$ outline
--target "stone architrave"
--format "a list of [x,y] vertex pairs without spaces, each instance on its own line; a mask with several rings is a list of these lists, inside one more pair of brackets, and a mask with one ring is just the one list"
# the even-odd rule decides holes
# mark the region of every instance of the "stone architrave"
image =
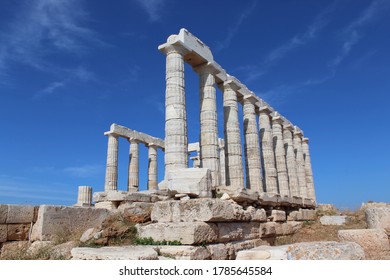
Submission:
[[207,63],[203,65],[195,68],[195,71],[199,73],[200,83],[199,82],[200,98],[200,167],[210,169],[212,180],[212,187],[214,188],[219,185],[219,155],[217,114],[216,95],[214,71]]
[[135,139],[129,139],[130,145],[129,161],[128,176],[128,191],[131,192],[137,192],[139,189],[139,141]]
[[226,81],[223,85],[223,95],[224,117],[225,148],[225,167],[226,185],[238,190],[244,188],[244,179],[242,161],[242,151],[240,129],[238,114],[238,107],[236,90],[238,89],[235,84],[230,81]]
[[107,161],[106,167],[105,186],[105,191],[117,190],[118,186],[117,187],[118,173],[118,135],[109,133],[108,136],[108,140]]
[[302,148],[302,140],[303,134],[301,130],[296,127],[295,126],[294,133],[294,137],[293,142],[296,155],[296,160],[297,172],[300,197],[304,198],[308,197],[307,193],[306,176],[305,165]]
[[167,43],[168,43],[162,50],[166,55],[166,84],[165,107],[165,178],[166,180],[169,172],[170,171],[183,168],[188,168],[188,146],[187,123],[186,110],[185,91],[184,68],[184,59],[183,57],[185,50],[179,46],[168,44],[172,41],[175,41],[176,37],[177,36],[173,35],[168,38]]
[[78,193],[77,206],[91,206],[92,204],[92,187],[90,186],[79,186],[78,189]]
[[275,157],[273,148],[272,133],[271,123],[270,119],[270,115],[271,111],[268,107],[261,107],[259,110],[260,141],[261,147],[261,152],[263,168],[265,188],[267,193],[271,193],[278,194],[277,181],[277,172],[275,166]]
[[154,144],[149,144],[148,147],[148,190],[157,190],[158,186],[157,164],[157,146],[153,145]]
[[246,188],[254,190],[254,191],[263,192],[263,180],[261,172],[260,152],[258,128],[256,118],[255,106],[252,102],[251,98],[244,98],[243,103],[244,126],[245,152],[245,157],[246,175],[247,173],[246,182]]
[[290,196],[290,192],[289,185],[287,170],[285,150],[284,148],[282,127],[283,119],[279,116],[274,116],[272,119],[272,128],[274,148],[277,172],[278,183],[280,194],[286,196]]
[[308,144],[309,140],[308,138],[303,138],[302,141],[302,150],[304,157],[305,170],[306,178],[307,192],[308,198],[312,199],[316,202],[316,197],[315,193],[313,176],[312,169],[310,153]]
[[290,195],[293,196],[299,197],[300,196],[298,180],[296,163],[295,159],[295,155],[293,143],[293,127],[289,124],[287,124],[283,126],[283,139],[286,157],[286,161],[288,177],[289,183]]

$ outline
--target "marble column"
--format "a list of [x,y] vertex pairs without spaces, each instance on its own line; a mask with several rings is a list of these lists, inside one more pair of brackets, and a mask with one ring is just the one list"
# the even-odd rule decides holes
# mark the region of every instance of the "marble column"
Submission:
[[274,148],[275,157],[277,172],[278,186],[280,194],[286,196],[290,196],[289,184],[287,171],[286,158],[283,140],[283,130],[282,126],[283,120],[280,116],[277,115],[272,118],[272,129]]
[[263,180],[261,172],[260,150],[259,143],[258,125],[257,124],[255,106],[250,99],[244,97],[243,104],[244,128],[244,135],[245,143],[244,147],[245,155],[246,177],[246,188],[254,190],[254,191],[263,192]]
[[139,189],[139,143],[140,142],[135,139],[129,139],[130,145],[129,161],[128,176],[128,191],[131,192],[137,192]]
[[295,127],[294,132],[294,137],[293,142],[296,156],[296,160],[297,172],[299,189],[300,197],[304,198],[308,198],[307,194],[306,177],[305,165],[303,156],[302,145],[302,139],[303,133],[299,129]]
[[158,186],[157,164],[157,146],[153,145],[154,144],[149,144],[148,147],[148,190],[157,190]]
[[77,206],[91,206],[92,204],[92,187],[88,186],[79,186],[78,189],[78,193]]
[[316,200],[313,176],[312,170],[311,159],[309,149],[309,144],[308,146],[309,139],[307,138],[303,138],[302,141],[302,149],[304,157],[305,169],[306,178],[307,192],[308,198],[313,199],[315,202]]
[[299,197],[300,196],[297,172],[297,168],[296,164],[294,148],[293,143],[293,127],[289,124],[285,124],[283,127],[283,139],[286,157],[286,161],[287,169],[289,184],[290,192],[291,196],[295,196]]
[[270,117],[271,110],[267,107],[260,107],[259,111],[260,140],[262,161],[263,166],[265,189],[267,193],[278,194],[277,181],[277,173],[275,165],[275,157],[273,147],[272,131]]
[[183,56],[184,52],[179,46],[169,45],[164,50],[166,54],[166,73],[165,118],[165,179],[167,179],[169,171],[184,168],[188,168],[188,138],[187,129],[186,108],[185,91],[184,68],[184,60]]
[[118,136],[114,134],[108,134],[108,139],[107,160],[106,166],[105,185],[105,191],[117,190],[118,186],[117,187],[118,171]]
[[235,85],[228,81],[223,84],[223,95],[224,117],[225,150],[225,165],[226,185],[236,190],[240,190],[244,188],[244,180],[242,160],[242,151],[240,130],[240,126],[238,116],[238,105]]
[[219,186],[219,171],[218,134],[217,113],[216,96],[215,79],[211,68],[207,64],[195,68],[196,72],[199,73],[200,83],[199,82],[200,98],[200,164],[202,168],[207,168],[211,171],[212,183],[212,187]]
[[220,139],[220,138],[218,139],[219,143],[219,159],[220,181],[220,185],[222,186],[226,186],[226,177],[225,170],[226,172],[225,161],[225,148],[224,139]]

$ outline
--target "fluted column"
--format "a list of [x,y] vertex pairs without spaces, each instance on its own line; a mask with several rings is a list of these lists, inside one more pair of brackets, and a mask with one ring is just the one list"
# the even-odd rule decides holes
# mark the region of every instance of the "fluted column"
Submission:
[[304,198],[308,198],[307,197],[306,174],[302,149],[302,138],[303,134],[302,133],[299,129],[295,128],[294,131],[294,138],[293,142],[296,155],[296,161],[297,171],[298,181],[299,187],[300,197]]
[[286,162],[286,158],[283,140],[282,125],[283,121],[280,116],[274,116],[272,119],[272,129],[274,148],[276,165],[279,191],[281,195],[290,196],[290,194],[288,178]]
[[158,186],[157,163],[157,146],[153,145],[154,144],[149,144],[148,147],[148,190],[157,190]]
[[227,82],[223,83],[223,95],[224,117],[225,148],[225,164],[226,168],[225,172],[226,176],[226,185],[238,190],[244,188],[244,181],[242,161],[242,152],[240,130],[238,115],[238,108],[237,97],[233,83]]
[[298,180],[297,171],[294,148],[293,143],[293,127],[288,124],[283,126],[283,138],[286,156],[287,173],[288,173],[289,184],[290,192],[291,196],[295,196],[299,197],[300,196]]
[[194,69],[199,73],[200,83],[199,82],[200,95],[200,164],[202,168],[207,168],[211,171],[212,183],[213,187],[219,186],[219,169],[218,136],[217,111],[216,98],[215,79],[212,72],[212,69],[207,64]]
[[92,204],[92,187],[88,186],[79,186],[78,189],[78,193],[77,206],[91,206]]
[[264,175],[264,179],[266,192],[271,193],[278,194],[277,183],[277,172],[275,166],[275,159],[273,147],[272,134],[271,124],[270,117],[270,109],[266,107],[259,108],[260,143],[261,145],[261,152],[263,168]]
[[246,188],[254,190],[259,192],[263,192],[263,184],[261,170],[260,154],[259,139],[258,128],[256,118],[255,105],[248,98],[244,98],[243,103],[244,126],[244,130],[245,148],[244,147],[245,155],[246,177]]
[[309,139],[307,138],[303,138],[302,141],[302,149],[304,157],[305,169],[306,178],[307,192],[308,198],[310,198],[316,201],[313,176],[312,170],[311,159],[309,149],[309,144],[308,146]]
[[117,190],[118,168],[118,136],[114,134],[108,134],[108,139],[107,160],[106,166],[105,185],[105,191],[116,190]]
[[220,185],[222,186],[226,186],[226,176],[225,171],[226,173],[225,160],[225,146],[224,139],[219,139],[219,163],[220,169],[219,167],[220,173]]
[[129,139],[130,145],[129,161],[128,176],[128,191],[131,192],[137,192],[139,189],[139,143],[140,142],[135,139]]
[[166,108],[165,115],[166,119],[165,124],[165,179],[167,179],[169,171],[188,167],[188,139],[187,130],[186,109],[185,92],[184,65],[183,52],[181,48],[177,46],[170,45],[164,49],[166,56],[166,87],[165,104]]

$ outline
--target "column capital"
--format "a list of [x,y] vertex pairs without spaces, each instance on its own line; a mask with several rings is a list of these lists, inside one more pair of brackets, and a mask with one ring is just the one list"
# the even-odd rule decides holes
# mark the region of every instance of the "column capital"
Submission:
[[142,142],[138,139],[133,137],[129,138],[128,137],[128,141],[131,143],[129,144],[138,144]]
[[284,121],[281,117],[280,115],[275,115],[277,116],[273,116],[272,119],[272,123],[282,124],[280,125],[282,125]]
[[309,143],[309,138],[305,137],[303,137],[302,140],[303,143]]
[[[168,42],[164,44],[159,46],[159,50],[165,54],[166,55],[170,54],[171,53],[178,53],[184,56],[186,54],[190,52],[188,49],[183,46],[179,44],[172,44]],[[172,36],[174,36],[173,34]],[[169,41],[169,37],[168,40]]]
[[105,136],[119,138],[120,136],[120,135],[113,132],[108,131],[110,132],[105,132],[104,134]]
[[270,115],[272,111],[269,107],[265,106],[263,106],[259,108],[259,113],[262,114]]
[[231,79],[224,81],[222,85],[224,90],[229,89],[234,90],[232,91],[236,91],[241,88],[240,87],[237,83],[237,82]]

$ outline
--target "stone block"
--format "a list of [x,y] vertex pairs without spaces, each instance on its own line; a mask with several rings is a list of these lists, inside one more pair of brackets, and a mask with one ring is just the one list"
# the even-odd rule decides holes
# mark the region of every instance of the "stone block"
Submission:
[[276,231],[277,223],[275,222],[268,222],[260,224],[260,236],[263,237],[272,237],[276,236]]
[[348,216],[322,216],[320,219],[320,223],[323,225],[336,225],[341,226],[339,225],[344,225],[348,222],[349,218]]
[[293,199],[291,197],[287,196],[281,196],[277,199],[279,199],[278,202],[280,205],[284,206],[288,206],[292,204]]
[[297,196],[294,196],[290,199],[292,199],[292,205],[297,206],[302,206],[303,204],[302,198]]
[[250,215],[251,221],[256,222],[265,222],[267,221],[267,217],[266,212],[263,208],[259,209],[254,208],[253,206],[249,206],[246,210]]
[[282,222],[286,221],[286,212],[281,210],[272,210],[271,213],[271,221],[278,222]]
[[69,231],[73,233],[77,231],[81,233],[87,229],[93,227],[100,225],[110,214],[110,210],[102,209],[75,207],[59,206],[41,205],[39,209],[37,222],[34,224],[32,234],[32,240],[49,241],[57,235]]
[[276,194],[262,193],[259,196],[259,200],[261,205],[271,206],[275,206],[278,205],[278,200],[280,197],[280,196]]
[[332,204],[318,204],[317,207],[318,210],[324,212],[333,212],[337,211],[336,207]]
[[116,210],[118,206],[118,203],[116,202],[106,201],[103,201],[95,203],[94,208],[99,209]]
[[209,252],[210,252],[212,261],[213,260],[233,260],[236,258],[236,254],[241,251],[251,249],[268,243],[260,239],[252,239],[254,240],[236,241],[227,243],[223,243],[207,245],[206,247]]
[[24,241],[28,240],[30,228],[31,225],[29,224],[8,224],[7,227],[7,240],[10,241]]
[[287,253],[287,259],[292,260],[360,260],[365,259],[364,251],[361,246],[356,243],[352,242],[344,242],[325,241],[321,242],[307,242],[292,244],[288,246]]
[[289,221],[297,221],[300,216],[299,211],[292,211],[288,214],[287,219]]
[[34,222],[34,206],[26,205],[15,205],[11,204],[9,205],[8,206],[8,211],[6,223],[9,224],[18,224],[29,223]]
[[299,212],[297,216],[297,220],[300,221],[312,221],[316,220],[317,216],[316,214],[316,210],[306,209],[299,209]]
[[220,186],[219,188],[218,186],[218,193],[222,193],[225,200],[230,199],[236,202],[241,204],[245,203],[249,203],[258,202],[259,197],[259,193],[257,191],[253,191],[249,189],[241,189],[235,190],[237,189],[232,189],[229,187],[224,186]]
[[158,253],[154,250],[152,246],[124,246],[122,247],[106,247],[96,248],[76,247],[71,250],[72,259],[75,260],[158,260]]
[[6,242],[7,240],[7,225],[5,224],[0,224],[0,243]]
[[113,191],[101,192],[97,192],[93,194],[93,200],[96,202],[108,202],[106,201],[115,202],[120,202],[124,201],[133,202],[151,202],[151,194],[140,192],[131,192],[119,191],[111,190]]
[[236,259],[237,260],[266,260],[271,258],[271,254],[269,251],[263,250],[246,250],[238,252]]
[[356,229],[354,230],[340,230],[338,233],[339,240],[343,242],[347,241],[354,242],[360,245],[363,249],[365,253],[366,259],[370,259],[377,260],[385,259],[390,260],[390,248],[389,241],[387,235],[383,229]]
[[376,207],[368,208],[365,210],[365,214],[368,227],[373,229],[376,228],[380,228],[390,230],[390,206],[386,207]]
[[29,241],[14,241],[12,242],[7,242],[2,245],[1,250],[1,258],[4,260],[10,259],[8,260],[16,259],[20,258],[20,255],[23,255],[27,250],[29,246]]
[[218,229],[215,225],[202,222],[179,222],[177,223],[159,223],[151,224],[143,226],[141,225],[137,225],[138,235],[142,238],[147,238],[151,237],[156,241],[180,241],[183,245],[204,244],[216,242],[218,238]]
[[193,199],[185,201],[168,201],[158,202],[154,204],[151,216],[153,221],[164,222],[187,222],[198,221],[211,222],[234,221],[250,221],[250,214],[242,209],[243,208],[237,204],[222,200],[207,198],[201,198],[199,199]]
[[229,242],[233,241],[242,240],[258,239],[261,237],[260,228],[260,223],[256,222],[244,223],[229,222],[231,223],[217,223],[216,225],[218,229],[218,238],[217,242]]
[[4,204],[0,204],[0,224],[5,224],[7,220],[8,210],[8,205]]
[[213,260],[228,260],[231,253],[230,252],[230,244],[226,244],[220,243],[219,244],[215,244],[207,245],[206,247],[210,254],[210,259]]
[[211,173],[209,169],[203,168],[187,168],[174,170],[168,172],[168,190],[187,194],[192,197],[212,197],[211,189],[212,191],[211,177]]
[[123,215],[124,219],[130,222],[137,223],[144,223],[150,221],[151,221],[151,213],[153,208],[153,204],[151,203],[139,202],[122,202],[118,208],[121,211],[123,211]]
[[159,255],[173,259],[180,260],[207,260],[211,259],[211,255],[209,251],[204,247],[200,246],[159,246],[157,249],[159,253]]

